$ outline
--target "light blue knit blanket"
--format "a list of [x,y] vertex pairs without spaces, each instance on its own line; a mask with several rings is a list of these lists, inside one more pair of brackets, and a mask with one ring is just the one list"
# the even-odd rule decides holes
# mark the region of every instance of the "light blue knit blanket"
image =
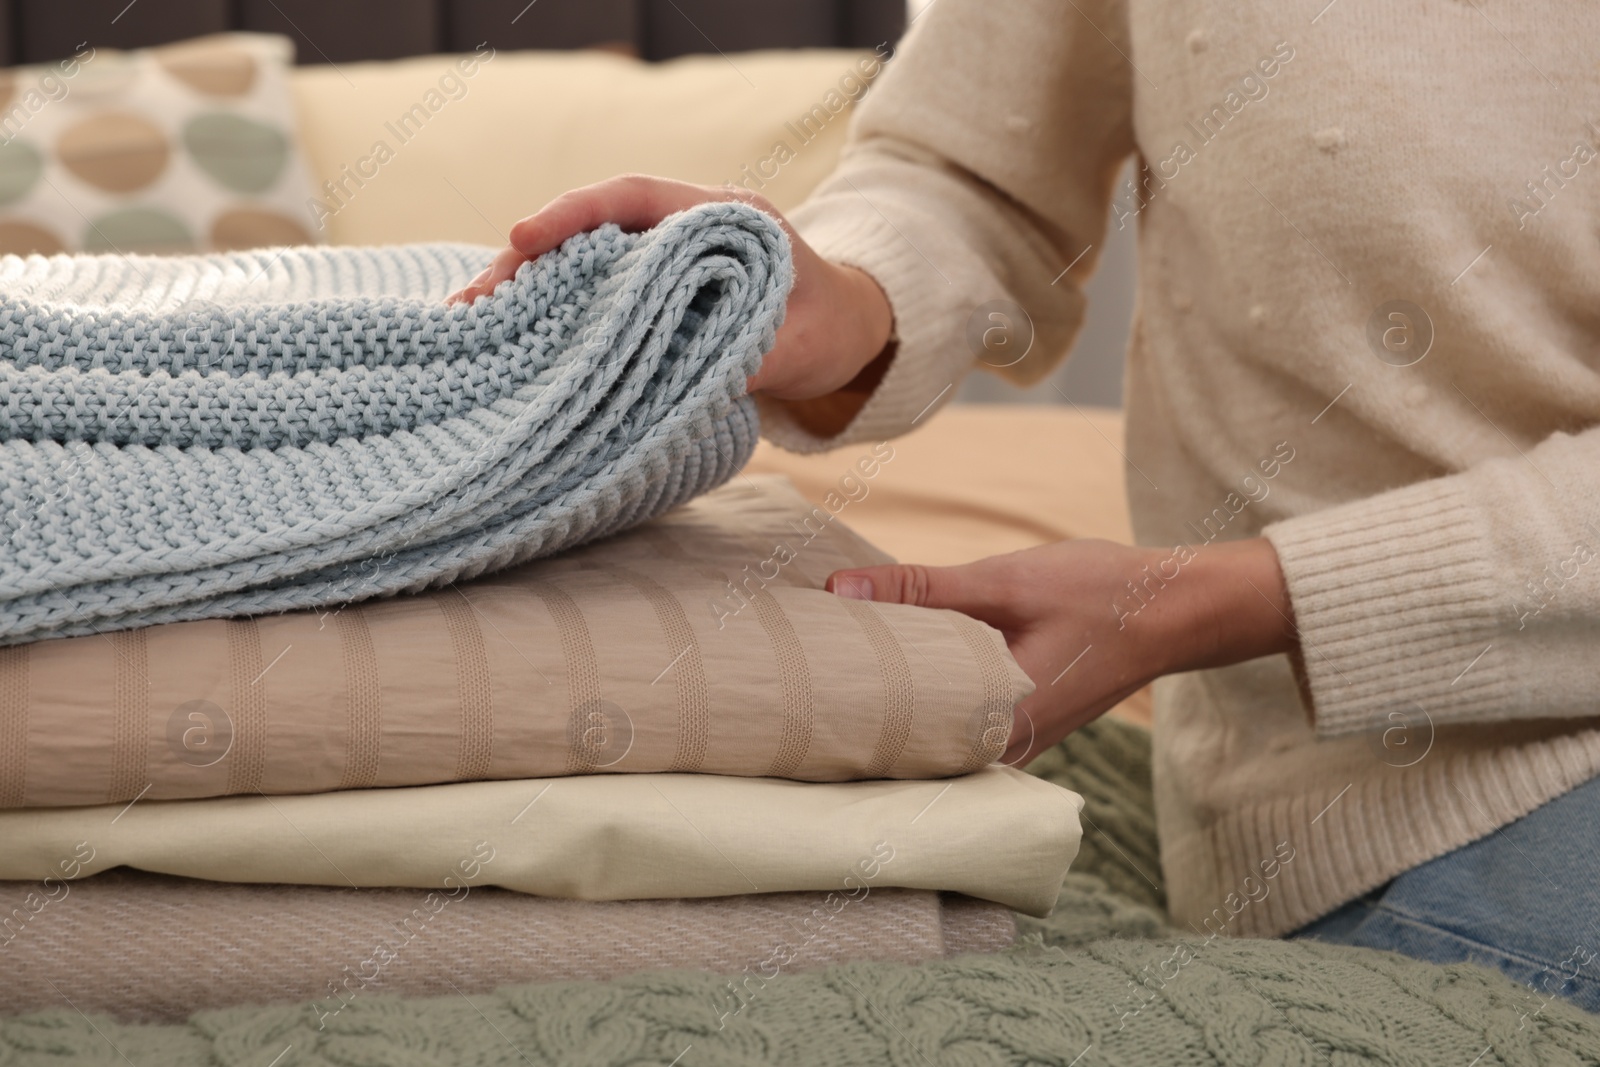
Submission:
[[195,618],[310,608],[436,586],[561,550],[644,521],[725,481],[745,462],[756,440],[757,418],[744,384],[774,340],[793,277],[787,238],[774,220],[741,204],[711,204],[682,213],[640,236],[610,226],[576,236],[470,306],[445,307],[442,299],[485,265],[493,250],[459,245],[287,250],[176,258],[97,256],[0,258],[0,645]]

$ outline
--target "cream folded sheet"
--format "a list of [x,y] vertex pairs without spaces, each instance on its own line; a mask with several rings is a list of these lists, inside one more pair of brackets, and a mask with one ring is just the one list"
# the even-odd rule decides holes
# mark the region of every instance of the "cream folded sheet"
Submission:
[[704,897],[807,890],[852,893],[875,887],[947,890],[997,902],[1035,916],[1048,915],[1080,843],[1081,796],[1023,772],[997,764],[946,780],[825,783],[696,774],[609,774],[269,797],[265,795],[0,812],[0,880],[41,880],[41,889],[116,866],[217,881],[433,889],[445,894],[484,884],[551,897],[592,900]]

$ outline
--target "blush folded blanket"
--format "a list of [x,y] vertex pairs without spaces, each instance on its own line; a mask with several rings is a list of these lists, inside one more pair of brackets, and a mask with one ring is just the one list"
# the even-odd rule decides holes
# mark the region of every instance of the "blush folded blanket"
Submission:
[[[1014,915],[1001,905],[955,894],[893,888],[756,894],[697,900],[576,901],[547,898],[464,882],[435,890],[232,884],[176,878],[120,868],[74,881],[0,882],[0,910],[11,922],[0,927],[0,1015],[52,1008],[65,996],[84,1011],[135,1021],[181,1021],[197,1010],[260,1003],[311,1003],[324,1021],[378,995],[478,995],[512,983],[595,980],[670,968],[770,978],[774,967],[788,974],[856,960],[920,962],[962,953],[1004,950],[1015,938]],[[707,1022],[717,1023],[717,1001],[707,1001]]]
[[639,236],[609,226],[574,237],[469,307],[441,302],[488,261],[491,249],[452,245],[283,251],[174,258],[98,256],[0,259],[0,509],[8,526],[0,555],[0,645],[173,621],[308,608],[442,585],[569,547],[644,521],[728,479],[750,454],[758,423],[744,384],[776,336],[793,274],[786,237],[774,220],[742,204],[714,204],[684,212]]

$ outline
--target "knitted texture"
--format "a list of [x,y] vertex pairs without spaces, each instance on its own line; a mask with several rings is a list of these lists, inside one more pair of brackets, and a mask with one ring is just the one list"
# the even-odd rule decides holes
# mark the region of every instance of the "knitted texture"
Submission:
[[[1138,233],[1137,313],[1126,350],[1125,434],[1115,440],[1137,544],[1191,549],[1265,533],[1278,551],[1304,653],[1299,679],[1286,655],[1161,679],[1154,690],[1161,835],[1171,913],[1198,925],[1285,843],[1298,852],[1269,899],[1242,912],[1229,931],[1267,937],[1293,930],[1414,867],[1486,835],[1600,774],[1600,732],[1595,727],[1596,540],[1600,535],[1600,328],[1588,279],[1600,276],[1600,195],[1566,163],[1576,145],[1570,100],[1600,97],[1600,68],[1556,51],[1600,36],[1600,5],[1544,0],[1521,4],[1316,5],[1301,22],[1266,0],[1220,7],[1109,0],[939,0],[917,18],[854,115],[839,167],[788,218],[821,257],[861,268],[887,295],[896,326],[896,356],[851,424],[827,439],[808,431],[799,410],[761,397],[764,435],[807,452],[894,437],[928,422],[976,362],[1023,386],[1047,382],[1083,322],[1090,276],[1123,234]],[[1568,72],[1559,94],[1522,92],[1532,64]],[[990,459],[996,470],[1025,469],[1043,443]],[[1389,107],[1391,77],[1402,78],[1405,107]]]
[[1133,999],[1128,988],[1172,959],[1180,944],[1156,910],[1106,889],[1112,867],[1154,845],[1136,815],[1149,819],[1149,738],[1134,727],[1102,721],[1029,768],[1082,793],[1102,832],[1090,832],[1052,918],[1021,921],[1028,932],[1012,951],[919,965],[853,964],[800,974],[754,966],[733,979],[674,970],[599,983],[528,984],[491,994],[408,1000],[379,996],[355,999],[334,1015],[320,1015],[310,1005],[237,1009],[199,1014],[183,1026],[137,1026],[81,1016],[68,1007],[0,1022],[0,1064],[290,1065],[627,1064],[892,1064],[904,1067],[956,1064],[1150,1065],[1155,1064],[1459,1064],[1600,1064],[1600,1021],[1560,1001],[1546,1002],[1498,975],[1473,966],[1436,966],[1381,952],[1311,943],[1220,939],[1198,946],[1173,979],[1147,985],[1148,1003]]
[[[1166,909],[1166,894],[1154,815],[1150,732],[1122,721],[1104,717],[1080,729],[1037,757],[1025,770],[1080,794],[1085,799],[1081,817],[1085,828],[1079,852],[1072,865],[1073,874],[1096,876],[1117,896],[1158,913]],[[1059,906],[1054,919],[1062,920]]]
[[0,644],[188,619],[300,609],[437,586],[592,540],[648,519],[730,478],[753,450],[758,423],[744,384],[774,340],[793,277],[786,236],[772,219],[741,204],[714,204],[678,214],[642,236],[609,225],[574,237],[469,307],[442,304],[492,253],[455,244],[363,249],[302,249],[183,258],[63,257],[0,260],[0,513],[9,527],[0,561]]
[[0,1063],[22,1065],[89,1063],[146,1067],[360,1065],[535,1065],[688,1064],[899,1065],[1154,1065],[1473,1064],[1524,1065],[1600,1063],[1600,1021],[1557,1001],[1527,1021],[1517,986],[1480,968],[1431,966],[1389,954],[1342,947],[1242,941],[1224,943],[1186,967],[1172,994],[1123,1026],[1112,1006],[1131,974],[1166,955],[1169,947],[1155,942],[1101,941],[1078,951],[1031,950],[918,965],[855,964],[739,985],[715,976],[673,971],[598,984],[565,983],[511,987],[492,994],[407,1001],[382,997],[359,999],[324,1020],[309,1006],[228,1010],[200,1015],[185,1026],[134,1026],[80,1016],[67,1009],[0,1023]]

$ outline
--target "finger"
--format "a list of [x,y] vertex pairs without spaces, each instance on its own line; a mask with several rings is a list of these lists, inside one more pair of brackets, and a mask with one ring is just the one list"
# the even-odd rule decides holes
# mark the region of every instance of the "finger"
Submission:
[[465,286],[449,295],[445,300],[446,305],[467,302],[466,292],[473,289],[489,276],[493,268],[491,264],[469,281]]
[[552,201],[537,213],[516,223],[510,233],[511,244],[529,258],[537,258],[578,233],[589,231],[609,222],[629,231],[648,230],[669,215],[701,203],[735,199],[733,193],[665,179],[634,175],[610,179],[566,193]]
[[514,248],[506,248],[497,254],[490,266],[462,290],[462,300],[470,302],[493,291],[499,284],[513,277],[522,264],[528,259]]
[[964,567],[934,567],[911,564],[896,564],[837,571],[830,575],[825,585],[828,591],[844,598],[960,610],[972,605],[979,595],[971,586]]

